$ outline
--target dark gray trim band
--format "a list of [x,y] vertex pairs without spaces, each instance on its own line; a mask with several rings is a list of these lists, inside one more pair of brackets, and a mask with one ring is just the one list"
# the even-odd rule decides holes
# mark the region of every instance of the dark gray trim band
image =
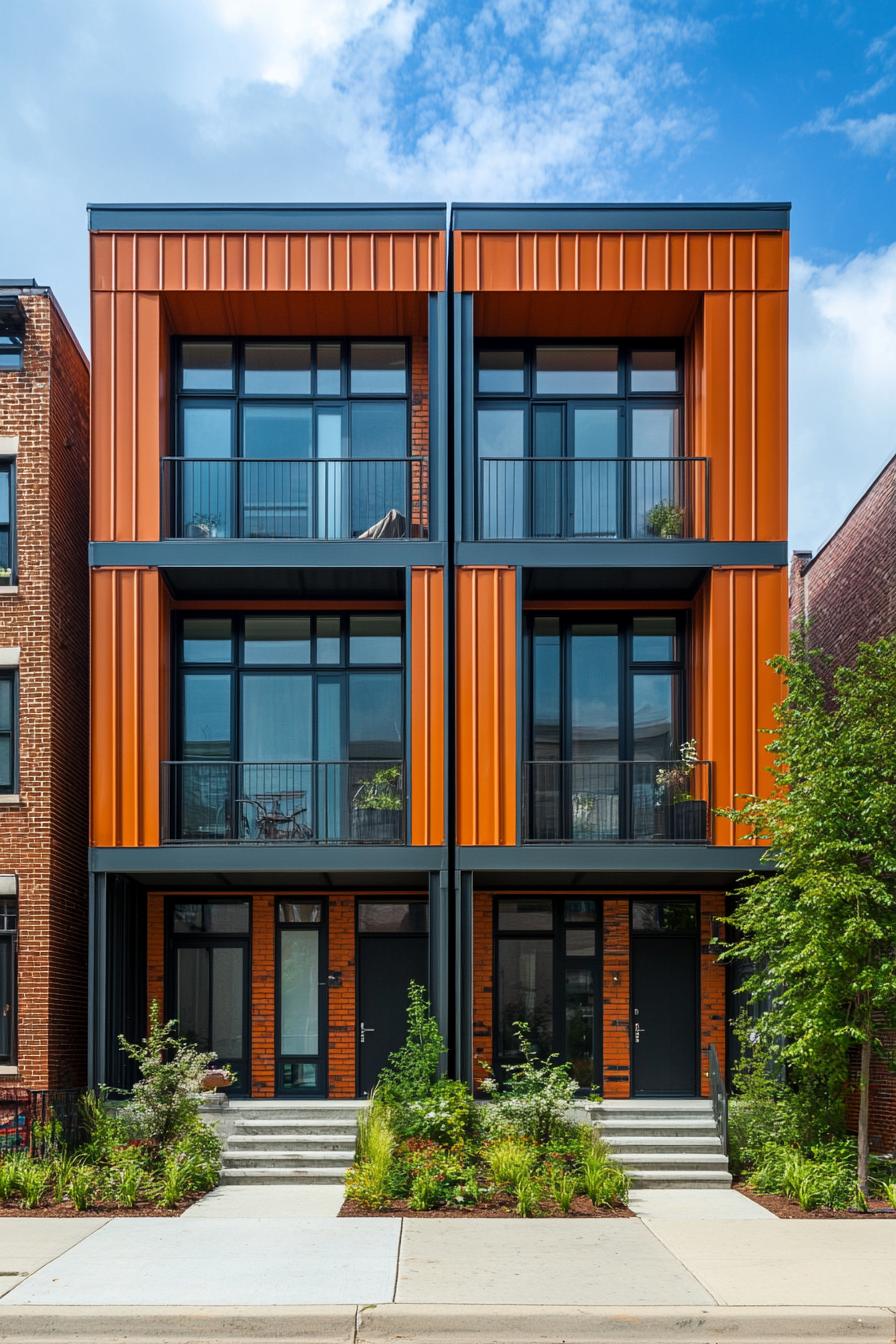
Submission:
[[122,873],[136,876],[166,874],[201,875],[263,873],[273,874],[335,872],[375,872],[385,875],[391,872],[427,872],[445,867],[446,852],[442,847],[347,845],[340,846],[264,845],[174,845],[151,847],[90,848],[89,867],[91,873]]
[[787,542],[665,541],[555,541],[505,540],[489,542],[458,542],[455,547],[455,564],[460,565],[517,565],[525,567],[598,567],[667,569],[736,566],[785,566],[788,562]]
[[470,231],[553,230],[622,230],[645,231],[688,230],[785,230],[790,228],[790,202],[771,203],[721,203],[715,204],[675,203],[555,204],[546,205],[504,204],[455,204],[451,212],[451,228]]
[[593,873],[599,874],[643,872],[647,873],[692,872],[705,875],[742,873],[759,869],[766,851],[760,848],[679,844],[625,844],[563,845],[537,844],[539,845],[459,847],[457,854],[458,868],[480,873],[545,872]]
[[443,231],[446,227],[446,204],[423,204],[120,204],[87,204],[89,227],[92,231],[129,231],[162,230],[211,232],[252,230],[269,231],[319,231],[383,230]]
[[89,564],[98,567],[137,566],[180,569],[253,568],[290,569],[306,567],[319,568],[403,568],[408,564],[428,566],[446,564],[447,543],[410,540],[346,541],[269,541],[241,539],[223,540],[183,540],[126,542],[91,542],[89,546]]

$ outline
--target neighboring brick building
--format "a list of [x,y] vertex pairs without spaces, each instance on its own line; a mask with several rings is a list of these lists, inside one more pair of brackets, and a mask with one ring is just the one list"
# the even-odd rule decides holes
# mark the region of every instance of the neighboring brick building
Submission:
[[86,1066],[87,840],[87,566],[89,370],[85,356],[50,290],[31,281],[0,281],[0,1080],[38,1088],[83,1085]]
[[[808,619],[810,645],[830,655],[833,666],[850,664],[861,642],[873,642],[896,631],[896,458],[894,454],[840,526],[817,552],[793,552],[790,573],[790,614],[792,627]],[[870,1136],[874,1151],[896,1151],[896,1073],[879,1057],[872,1065]],[[896,1033],[890,1033],[889,1046],[896,1053]],[[857,1110],[857,1095],[853,1094],[852,1111]]]

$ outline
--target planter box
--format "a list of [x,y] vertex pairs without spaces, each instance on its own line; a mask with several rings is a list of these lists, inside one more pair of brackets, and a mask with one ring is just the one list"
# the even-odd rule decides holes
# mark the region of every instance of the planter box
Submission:
[[689,800],[675,803],[671,807],[672,833],[671,838],[675,840],[698,841],[707,840],[707,803],[702,800]]
[[352,839],[364,843],[394,843],[400,841],[402,826],[402,811],[398,809],[357,808],[352,810],[352,821],[351,825]]

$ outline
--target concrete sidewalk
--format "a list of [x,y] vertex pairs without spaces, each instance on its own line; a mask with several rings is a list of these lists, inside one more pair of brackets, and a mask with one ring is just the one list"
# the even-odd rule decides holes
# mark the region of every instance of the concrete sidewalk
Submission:
[[[497,1340],[649,1340],[680,1339],[896,1339],[896,1221],[790,1221],[749,1216],[735,1203],[726,1205],[730,1217],[688,1218],[682,1201],[647,1201],[651,1215],[635,1219],[578,1220],[425,1219],[302,1217],[206,1217],[66,1220],[10,1218],[0,1220],[0,1329],[1,1339],[324,1339]],[[242,1321],[247,1333],[227,1335],[234,1321]]]

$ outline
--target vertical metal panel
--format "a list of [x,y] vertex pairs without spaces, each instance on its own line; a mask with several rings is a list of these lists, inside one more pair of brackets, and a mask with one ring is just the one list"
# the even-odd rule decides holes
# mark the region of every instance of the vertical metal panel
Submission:
[[[451,951],[449,937],[449,908],[448,871],[444,869],[429,874],[429,994],[432,1012],[438,1024],[445,1042],[449,1042],[451,1038],[451,1024],[449,1018],[449,966]],[[440,1072],[444,1074],[447,1070],[447,1059],[443,1058],[440,1064]]]
[[168,652],[163,633],[167,625],[167,597],[157,570],[101,570],[91,573],[91,844],[99,846],[129,846],[158,845],[160,837],[160,750],[167,721],[167,707],[161,703],[161,689]]
[[[718,807],[734,807],[738,793],[767,796],[771,787],[766,730],[774,726],[773,709],[783,694],[782,680],[768,665],[768,659],[787,648],[787,573],[785,569],[744,569],[715,569],[709,575],[694,607],[694,721],[699,753],[713,762],[714,804]],[[714,839],[717,844],[744,843],[743,830],[726,819],[715,818]]]
[[444,573],[441,569],[415,568],[411,572],[410,615],[411,670],[410,687],[411,726],[410,738],[411,820],[411,843],[415,845],[441,845],[445,843],[445,653],[444,630]]
[[464,567],[457,570],[457,745],[457,791],[456,806],[459,845],[512,845],[516,843],[516,802],[518,770],[516,724],[516,571],[506,567]]

